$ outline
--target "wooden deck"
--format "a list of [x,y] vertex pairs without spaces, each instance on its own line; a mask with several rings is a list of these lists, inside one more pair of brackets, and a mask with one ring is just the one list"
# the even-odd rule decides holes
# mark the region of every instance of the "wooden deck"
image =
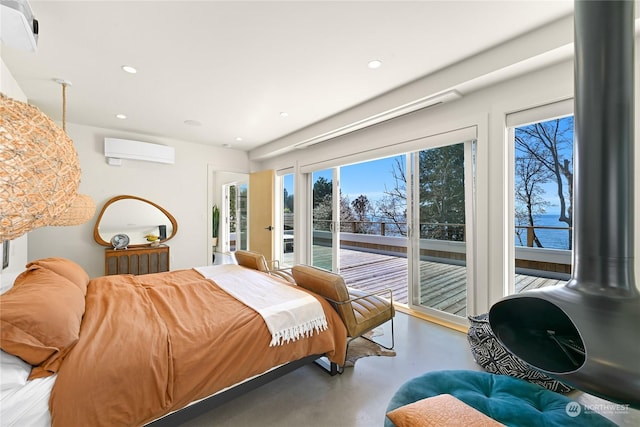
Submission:
[[[373,292],[387,288],[393,289],[393,301],[408,305],[408,291],[407,258],[345,249],[340,249],[341,268],[340,272],[348,286],[365,291]],[[461,316],[466,316],[466,270],[464,266],[428,261],[420,261],[421,290],[421,304],[442,311]],[[517,292],[565,283],[565,281],[532,276],[517,274],[515,286]],[[330,248],[314,247],[314,254],[315,264],[325,268],[330,267]]]

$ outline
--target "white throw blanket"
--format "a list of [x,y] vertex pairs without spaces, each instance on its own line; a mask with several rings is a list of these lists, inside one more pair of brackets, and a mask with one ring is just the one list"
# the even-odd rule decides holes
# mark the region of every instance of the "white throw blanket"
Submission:
[[284,283],[278,279],[261,272],[232,264],[224,264],[195,268],[202,276],[213,282],[226,292],[257,312],[262,316],[272,336],[271,346],[279,345],[311,335],[315,332],[320,332],[328,328],[326,318],[321,304],[317,299],[305,292]]

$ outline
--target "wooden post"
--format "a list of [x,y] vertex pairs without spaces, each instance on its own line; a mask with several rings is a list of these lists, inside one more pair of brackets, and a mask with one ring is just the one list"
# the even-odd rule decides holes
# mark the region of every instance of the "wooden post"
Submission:
[[534,227],[532,226],[527,226],[527,246],[529,247],[533,247],[534,239]]

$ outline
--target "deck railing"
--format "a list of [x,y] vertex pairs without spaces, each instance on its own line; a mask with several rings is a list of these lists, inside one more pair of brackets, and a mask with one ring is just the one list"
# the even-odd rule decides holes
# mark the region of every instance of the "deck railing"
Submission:
[[571,242],[572,227],[545,226],[533,226],[527,225],[529,226],[515,226],[516,229],[526,229],[527,234],[526,245],[528,247],[534,247],[534,241],[536,236],[535,231],[536,229],[547,230],[565,230],[569,233],[569,237],[568,241]]
[[[407,222],[367,221],[351,220],[347,221],[341,220],[340,225],[340,231],[358,234],[366,234],[384,236],[407,236]],[[419,227],[420,231],[420,238],[454,241],[465,241],[465,235],[466,229],[465,224],[453,223],[420,223]],[[535,236],[535,230],[565,230],[570,234],[572,231],[572,227],[516,225],[515,230],[526,229],[526,247],[534,247]],[[314,230],[323,231],[330,231],[332,221],[328,220],[314,220]]]
[[[407,222],[368,221],[350,220],[348,221],[340,220],[340,231],[358,234],[363,234],[398,237],[407,235]],[[419,223],[420,238],[456,241],[464,241],[465,231],[465,224],[451,223]],[[323,231],[330,231],[331,227],[332,221],[328,220],[314,220],[314,230]]]
[[[397,223],[366,221],[341,221],[341,236],[340,247],[370,252],[406,256],[407,247],[406,236],[406,223]],[[426,259],[457,260],[464,260],[466,251],[464,241],[465,224],[445,224],[425,223],[420,225],[420,255]],[[515,260],[516,270],[523,271],[538,271],[542,274],[563,277],[571,273],[571,251],[566,249],[536,248],[532,243],[527,246],[515,245]],[[314,220],[314,245],[326,245],[331,246],[331,221]],[[571,230],[563,227],[539,226],[531,226],[531,228]],[[293,236],[289,233],[288,249],[293,250]],[[393,227],[400,230],[405,227],[404,233],[389,231]],[[528,226],[517,226],[523,228]]]

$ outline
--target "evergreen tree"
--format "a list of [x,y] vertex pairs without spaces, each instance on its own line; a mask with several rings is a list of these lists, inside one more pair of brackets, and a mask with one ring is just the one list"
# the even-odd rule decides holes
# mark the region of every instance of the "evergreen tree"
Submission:
[[419,202],[421,230],[421,237],[435,239],[464,241],[465,209],[464,176],[464,143],[425,150],[419,152],[419,191],[420,197]]
[[313,208],[315,209],[319,204],[327,202],[327,199],[330,203],[333,190],[333,185],[332,180],[328,180],[323,177],[318,177],[313,186]]

